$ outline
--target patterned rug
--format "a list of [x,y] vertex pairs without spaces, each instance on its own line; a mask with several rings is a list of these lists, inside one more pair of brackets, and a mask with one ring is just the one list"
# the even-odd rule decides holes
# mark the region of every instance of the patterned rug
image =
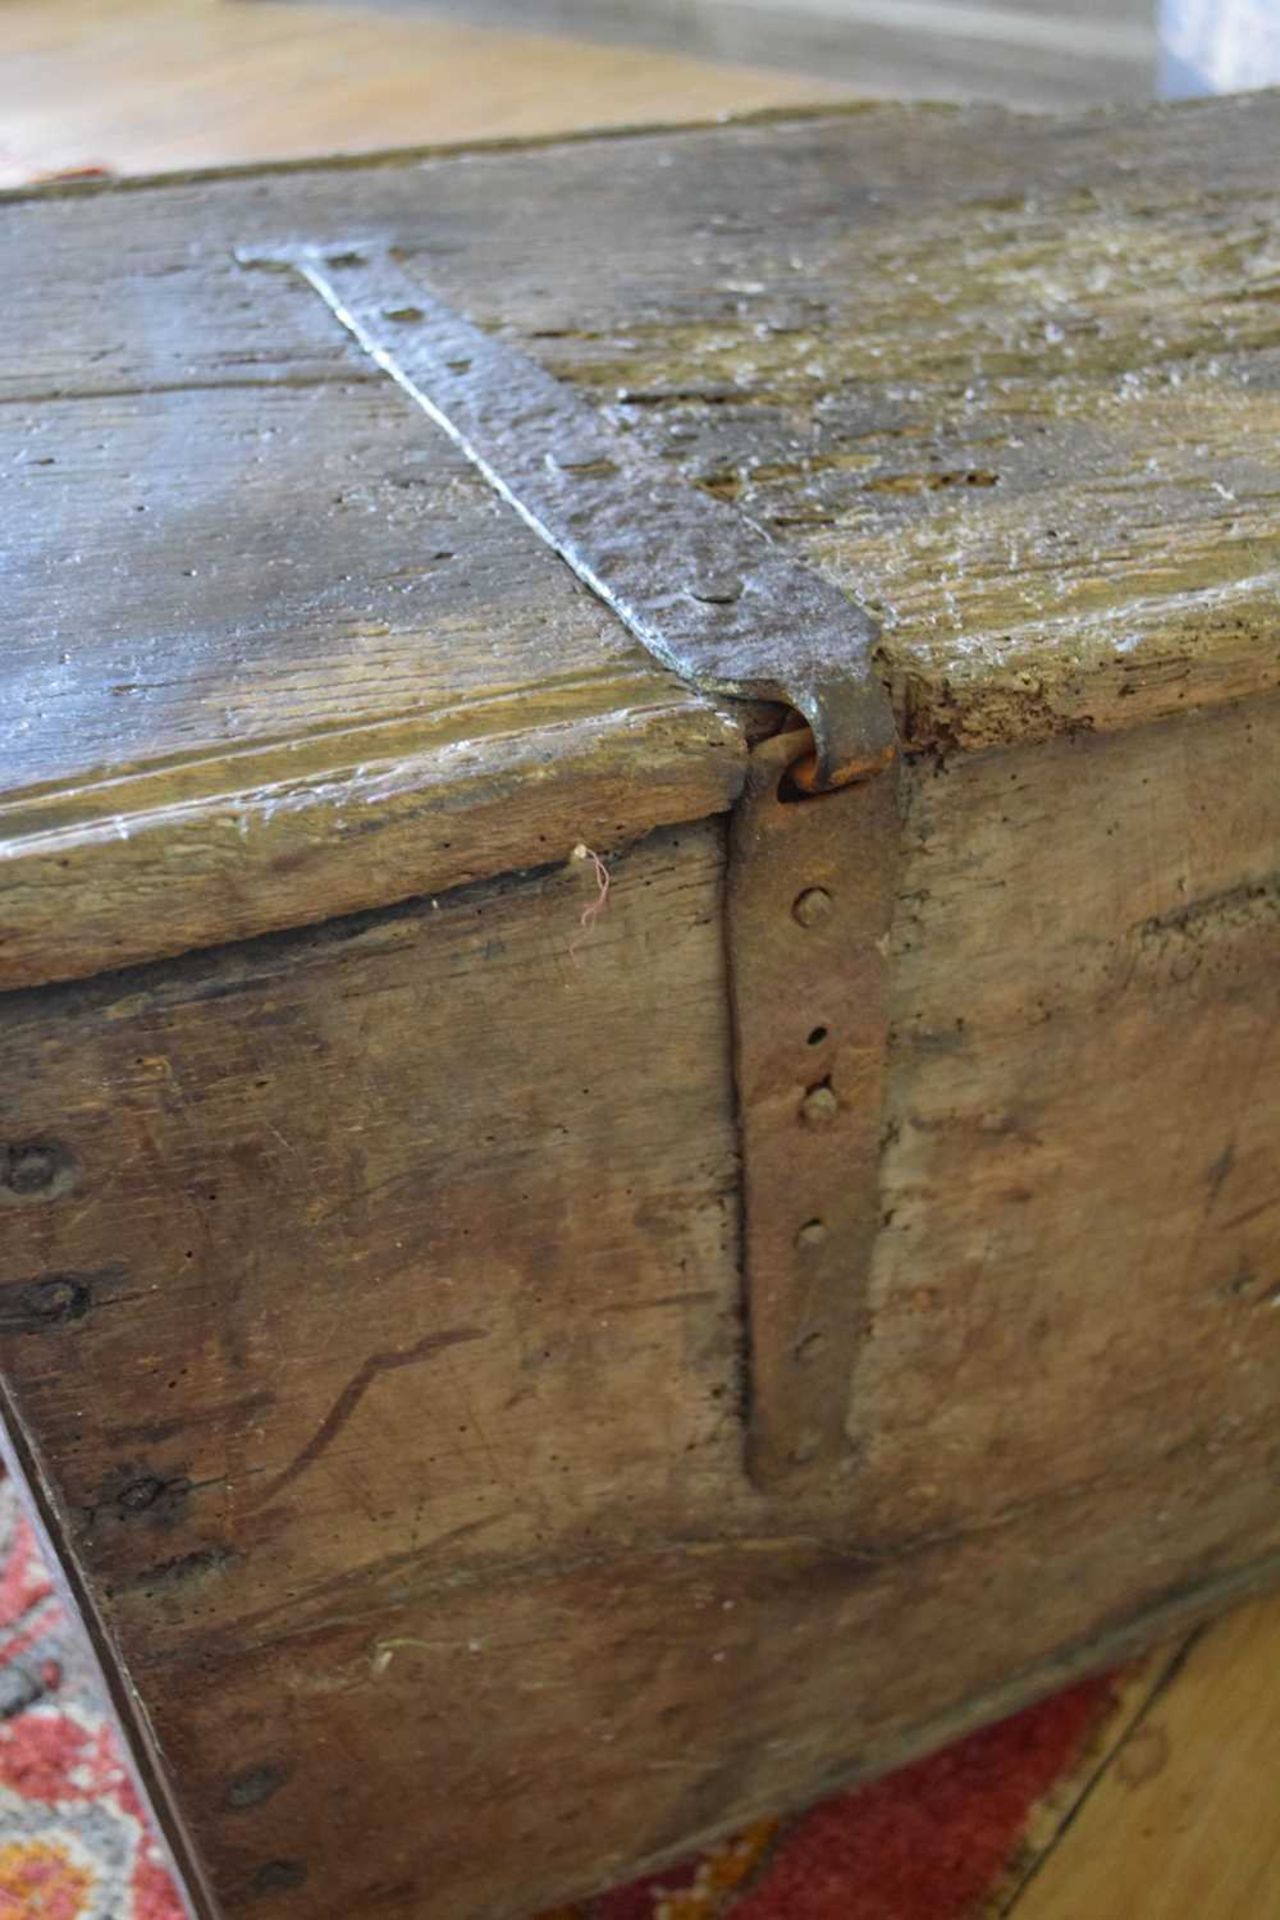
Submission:
[[[542,1920],[842,1920],[975,1920],[1005,1912],[1034,1850],[1031,1835],[1048,1806],[1067,1804],[1116,1702],[1116,1682],[1104,1677],[1087,1682],[875,1784],[843,1794],[788,1820],[762,1821],[681,1866],[546,1916]],[[180,1920],[186,1909],[168,1873],[165,1854],[125,1767],[115,1726],[78,1633],[66,1616],[10,1483],[0,1480],[0,1920]]]
[[118,1736],[78,1630],[73,1630],[53,1587],[32,1530],[8,1481],[0,1481],[0,1920],[180,1920],[186,1910],[170,1878],[166,1858],[124,1764]]

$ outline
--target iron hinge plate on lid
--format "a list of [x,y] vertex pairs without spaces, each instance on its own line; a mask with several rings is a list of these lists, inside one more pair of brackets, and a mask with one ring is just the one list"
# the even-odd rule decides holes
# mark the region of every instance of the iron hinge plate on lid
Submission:
[[240,254],[241,264],[291,269],[310,284],[363,348],[460,447],[494,487],[657,658],[700,689],[792,705],[813,730],[820,786],[864,776],[887,764],[897,748],[893,716],[872,662],[876,624],[862,608],[731,505],[682,480],[611,427],[594,405],[498,335],[484,331],[436,297],[408,272],[389,246],[295,245]]

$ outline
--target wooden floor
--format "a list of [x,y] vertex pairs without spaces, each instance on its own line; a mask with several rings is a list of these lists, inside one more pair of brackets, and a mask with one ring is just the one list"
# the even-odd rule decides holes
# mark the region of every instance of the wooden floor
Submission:
[[1062,1816],[1033,1869],[1004,1911],[1022,1920],[1273,1920],[1280,1912],[1280,1603],[1273,1599],[1243,1609],[1196,1635],[1162,1671],[1152,1693],[1094,1766],[1078,1802],[1058,1809]]
[[419,15],[381,13],[350,6],[281,4],[278,0],[5,0],[0,6],[0,186],[18,184],[35,174],[99,166],[131,173],[482,138],[536,135],[591,126],[696,118],[830,96],[838,91],[814,79],[703,62],[683,54],[512,33]]
[[357,0],[358,4],[401,12],[429,11],[528,31],[534,24],[598,40],[677,50],[706,59],[730,59],[838,79],[876,96],[942,100],[995,99],[1018,107],[1060,109],[1119,99],[1136,102],[1152,99],[1157,69],[1155,0]]
[[[417,15],[245,0],[12,0],[0,9],[0,184],[40,173],[95,165],[126,172],[665,119],[689,118],[834,94],[810,79],[700,61],[682,54],[503,33]],[[1279,1600],[1249,1607],[1173,1648],[1160,1649],[1134,1673],[1100,1748],[1042,1812],[1029,1853],[988,1910],[1022,1920],[1280,1920],[1280,1604]]]

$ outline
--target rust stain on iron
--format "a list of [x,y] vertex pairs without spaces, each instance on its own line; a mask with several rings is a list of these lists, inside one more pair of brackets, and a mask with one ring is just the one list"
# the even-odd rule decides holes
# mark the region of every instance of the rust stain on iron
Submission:
[[812,748],[806,732],[781,733],[757,748],[731,831],[727,903],[738,1104],[743,1157],[744,1256],[749,1347],[748,1467],[761,1485],[837,1468],[847,1452],[846,1428],[853,1363],[865,1326],[867,1277],[880,1217],[879,1172],[888,1016],[888,951],[900,836],[895,778],[883,777],[812,797],[795,789],[794,774]]

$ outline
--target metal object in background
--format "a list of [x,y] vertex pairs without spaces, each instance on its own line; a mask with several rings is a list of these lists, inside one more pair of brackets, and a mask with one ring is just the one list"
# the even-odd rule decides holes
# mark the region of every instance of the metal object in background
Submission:
[[1160,49],[1159,77],[1161,94],[1168,99],[1253,89],[1280,83],[1280,0],[1161,0],[1159,11]]
[[745,63],[848,83],[858,93],[877,97],[992,101],[1023,108],[1050,109],[1112,101],[1139,103],[1153,98],[1156,48],[1154,0],[966,0],[365,0],[380,11],[442,15],[467,21],[599,41],[671,49],[712,60]]

